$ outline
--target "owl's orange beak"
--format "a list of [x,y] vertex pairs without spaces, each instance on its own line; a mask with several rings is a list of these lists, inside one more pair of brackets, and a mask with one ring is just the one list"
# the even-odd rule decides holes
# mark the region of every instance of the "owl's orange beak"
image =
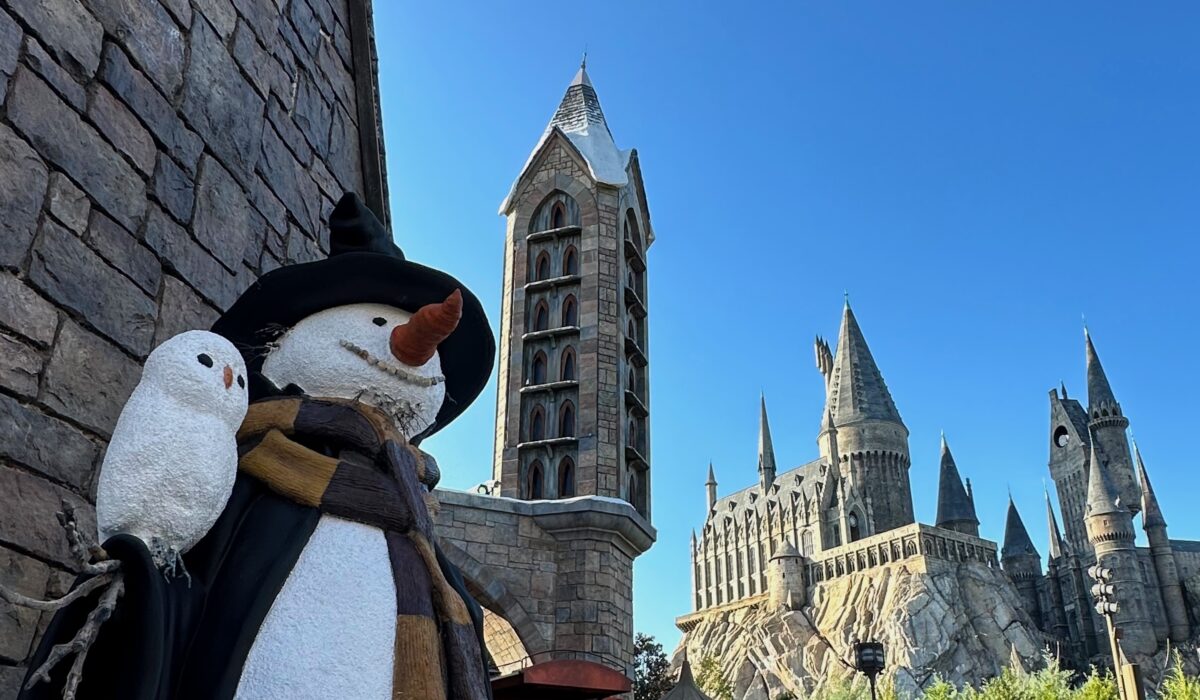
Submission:
[[223,376],[225,387],[228,390],[231,386],[233,382],[234,377],[232,368],[226,365],[223,371]]

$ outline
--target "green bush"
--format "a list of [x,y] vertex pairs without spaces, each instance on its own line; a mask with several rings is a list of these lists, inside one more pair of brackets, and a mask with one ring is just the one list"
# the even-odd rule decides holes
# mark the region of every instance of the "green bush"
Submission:
[[1179,652],[1175,651],[1173,655],[1174,665],[1162,684],[1162,700],[1200,700],[1200,678],[1187,676],[1183,673],[1182,658]]

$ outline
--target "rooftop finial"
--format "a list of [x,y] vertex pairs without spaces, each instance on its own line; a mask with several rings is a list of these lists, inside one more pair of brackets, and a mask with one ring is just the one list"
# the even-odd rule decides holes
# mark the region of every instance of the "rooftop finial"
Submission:
[[850,307],[849,300],[848,290],[844,290],[844,304],[848,309],[849,305]]
[[585,43],[585,47],[582,56],[580,67],[581,70],[586,70],[587,54],[587,46]]

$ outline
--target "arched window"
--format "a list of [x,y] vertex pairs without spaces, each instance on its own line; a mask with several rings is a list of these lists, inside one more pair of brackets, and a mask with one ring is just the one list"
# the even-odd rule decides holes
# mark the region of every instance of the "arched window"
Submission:
[[625,234],[626,238],[633,242],[639,252],[642,248],[642,243],[637,221],[632,208],[627,210],[625,220]]
[[563,202],[559,201],[552,206],[551,215],[551,228],[555,229],[567,226],[567,213]]
[[526,489],[527,497],[532,500],[538,500],[544,498],[544,472],[540,461],[533,461],[529,467],[527,477],[527,487]]
[[861,525],[859,515],[855,512],[851,512],[848,516],[847,520],[849,528],[849,541],[853,542],[861,538]]
[[535,307],[533,329],[535,331],[543,331],[548,329],[549,317],[549,308],[545,301],[542,300],[537,303]]
[[578,315],[576,298],[572,295],[568,295],[563,302],[562,313],[562,326],[569,327],[578,325]]
[[545,251],[541,251],[536,258],[535,267],[535,281],[545,280],[551,278],[551,267],[549,254]]
[[537,441],[545,439],[545,413],[542,407],[539,405],[533,408],[530,413],[529,436],[530,441]]
[[558,483],[558,496],[561,498],[569,498],[575,495],[574,463],[570,457],[564,457],[561,461],[559,466]]
[[630,319],[627,324],[627,337],[637,343],[637,338],[636,325],[632,319]]
[[631,367],[628,371],[627,388],[631,391],[636,392],[637,388],[637,381],[635,372],[634,372]]
[[571,197],[562,191],[555,191],[547,196],[538,207],[530,222],[529,232],[532,233],[570,226],[578,226],[580,222],[580,215],[578,203]]
[[558,437],[573,437],[575,434],[575,410],[573,405],[570,401],[566,401],[559,410],[559,426]]
[[566,251],[563,258],[563,275],[575,275],[579,274],[578,255],[575,246],[570,246]]
[[531,382],[534,386],[546,383],[547,367],[547,359],[544,352],[538,351],[535,355],[532,363]]
[[560,366],[560,380],[565,381],[576,380],[576,361],[575,352],[572,347],[568,346],[562,352]]
[[[637,493],[635,476],[631,473],[629,476],[627,490],[627,499],[630,504],[637,507]],[[720,570],[718,567],[718,579],[720,576]]]
[[627,442],[628,446],[636,449],[638,444],[637,438],[638,438],[637,422],[632,418],[630,418],[628,423]]

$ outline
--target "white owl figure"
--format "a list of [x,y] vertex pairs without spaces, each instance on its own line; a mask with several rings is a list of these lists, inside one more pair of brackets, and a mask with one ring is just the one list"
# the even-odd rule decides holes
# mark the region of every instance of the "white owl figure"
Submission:
[[131,534],[145,542],[158,566],[173,569],[179,558],[207,533],[227,503],[236,477],[238,455],[235,435],[248,409],[245,363],[237,349],[224,337],[205,331],[189,331],[170,338],[153,351],[146,360],[141,379],[119,416],[100,471],[97,493],[97,520],[100,543],[117,534]]

